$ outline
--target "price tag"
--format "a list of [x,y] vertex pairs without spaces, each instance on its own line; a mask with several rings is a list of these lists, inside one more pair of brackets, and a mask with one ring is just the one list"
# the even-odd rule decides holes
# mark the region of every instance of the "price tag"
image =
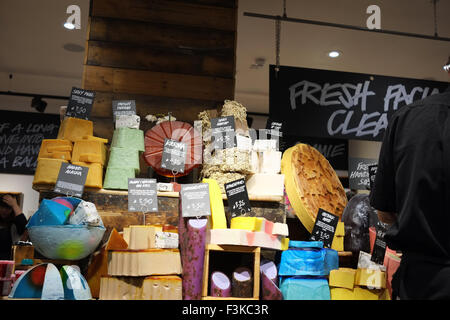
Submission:
[[228,206],[231,212],[232,217],[239,216],[251,211],[251,207],[245,182],[245,179],[240,179],[235,181],[227,183],[224,185],[228,201]]
[[239,134],[237,134],[236,137],[236,142],[237,148],[238,150],[247,151],[251,151],[252,149],[252,139],[249,137],[243,136]]
[[372,190],[374,184],[377,171],[377,169],[378,165],[369,165],[368,168],[369,172],[370,190]]
[[206,183],[197,183],[195,184],[182,184],[180,193],[181,203],[181,212],[183,217],[192,217],[207,216],[211,215],[210,203],[209,190],[209,185]]
[[161,168],[162,168],[176,172],[180,172],[183,173],[185,168],[187,149],[187,143],[181,142],[166,138],[164,144],[162,157],[161,164]]
[[158,212],[157,188],[157,184],[156,179],[134,178],[128,178],[128,211],[133,212]]
[[114,100],[112,101],[112,105],[113,113],[114,117],[124,115],[136,115],[136,107],[135,100]]
[[330,248],[331,246],[336,229],[338,223],[339,217],[324,210],[320,208],[316,218],[315,224],[312,231],[310,238],[311,241],[322,241],[325,247]]
[[269,119],[266,126],[266,129],[268,129],[270,134],[270,139],[275,140],[277,141],[276,145],[277,151],[285,149],[285,145],[283,140],[282,139],[283,134],[282,133],[282,127],[283,123],[282,122],[278,122],[272,121]]
[[55,185],[54,192],[81,198],[82,196],[85,184],[89,169],[88,167],[79,166],[68,163],[63,162],[60,169],[57,180]]
[[71,93],[67,107],[66,114],[64,114],[68,117],[73,117],[88,120],[91,112],[94,101],[95,96],[95,92],[78,88],[73,87]]
[[384,264],[384,260],[386,249],[386,243],[384,239],[386,231],[386,229],[379,221],[375,227],[376,229],[376,237],[373,249],[372,251],[371,260],[372,261],[378,264]]
[[224,149],[236,147],[235,128],[235,123],[234,116],[226,116],[228,117],[223,117],[211,119],[211,135],[213,139],[213,149]]

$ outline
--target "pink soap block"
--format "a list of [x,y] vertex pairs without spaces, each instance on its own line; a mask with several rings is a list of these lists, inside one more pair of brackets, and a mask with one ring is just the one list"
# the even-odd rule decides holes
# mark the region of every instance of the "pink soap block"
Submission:
[[7,279],[11,278],[11,277],[15,262],[11,260],[0,260],[0,279],[4,279],[7,278]]
[[266,220],[265,223],[265,229],[264,231],[269,234],[271,235],[273,230],[274,224],[273,222],[269,221]]
[[391,285],[393,276],[397,270],[400,265],[400,262],[401,258],[397,255],[395,251],[389,249],[389,253],[387,250],[385,256],[384,265],[386,268],[386,286],[389,292],[390,296],[392,296],[392,287]]
[[271,249],[281,250],[282,242],[282,237],[280,236],[270,234],[263,232],[253,232],[253,241],[251,245],[251,246],[255,246],[260,247]]

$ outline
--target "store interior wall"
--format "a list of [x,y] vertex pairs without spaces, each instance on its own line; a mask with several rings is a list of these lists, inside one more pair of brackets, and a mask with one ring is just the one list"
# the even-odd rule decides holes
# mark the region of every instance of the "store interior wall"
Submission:
[[[83,67],[84,51],[76,52],[64,50],[68,43],[84,47],[86,41],[89,0],[19,0],[0,1],[0,40],[8,50],[0,50],[0,91],[9,91],[68,96],[73,86],[81,86]],[[450,53],[449,43],[436,41],[361,32],[293,23],[282,23],[280,62],[283,65],[422,79],[448,81],[447,75],[441,70]],[[268,113],[268,66],[276,62],[275,49],[275,22],[242,16],[245,11],[276,15],[282,15],[282,0],[239,0],[237,38],[235,99],[247,107],[249,112]],[[432,0],[398,0],[394,1],[368,0],[355,1],[351,0],[287,0],[287,15],[291,17],[355,25],[365,27],[367,17],[366,10],[369,5],[376,4],[381,7],[382,29],[434,35],[434,26]],[[0,174],[0,190],[20,191],[24,193],[24,213],[29,215],[38,207],[38,193],[31,189],[32,176]],[[378,158],[381,143],[351,140],[349,144],[349,157]],[[35,112],[30,106],[31,98],[0,95],[0,110]],[[437,23],[440,37],[450,37],[450,19],[446,16],[450,9],[450,1],[438,1]],[[71,3],[81,7],[81,30],[67,30],[61,26],[67,17],[66,9]],[[47,99],[48,106],[45,112],[58,114],[60,106],[65,105],[66,101]],[[342,57],[331,61],[325,54],[332,49],[342,50]],[[254,116],[253,128],[265,128],[264,117]],[[255,60],[262,56],[265,61],[264,66],[254,68]]]

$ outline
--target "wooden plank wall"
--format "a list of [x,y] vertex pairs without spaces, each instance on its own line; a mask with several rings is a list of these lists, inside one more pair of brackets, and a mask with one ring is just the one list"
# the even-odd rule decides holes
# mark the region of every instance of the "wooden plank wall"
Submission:
[[145,129],[145,115],[171,112],[173,116],[180,120],[193,123],[200,111],[222,107],[224,99],[234,99],[237,16],[237,0],[92,0],[84,63],[83,88],[97,91],[91,118],[95,124],[94,134],[111,140],[113,131],[112,110],[112,100],[136,100],[137,111],[142,121],[141,129]]

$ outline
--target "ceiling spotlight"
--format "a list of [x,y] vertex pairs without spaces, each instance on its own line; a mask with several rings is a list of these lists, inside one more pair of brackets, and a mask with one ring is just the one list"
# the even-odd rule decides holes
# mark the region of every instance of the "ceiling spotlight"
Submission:
[[332,58],[336,58],[340,56],[341,53],[339,51],[333,50],[332,52],[331,50],[328,54],[328,56]]
[[35,109],[39,112],[43,113],[45,111],[47,104],[47,102],[43,101],[41,97],[40,96],[36,96],[32,99],[31,103],[31,107]]
[[71,30],[75,29],[75,25],[69,22],[65,22],[64,25],[64,27],[70,30]]

